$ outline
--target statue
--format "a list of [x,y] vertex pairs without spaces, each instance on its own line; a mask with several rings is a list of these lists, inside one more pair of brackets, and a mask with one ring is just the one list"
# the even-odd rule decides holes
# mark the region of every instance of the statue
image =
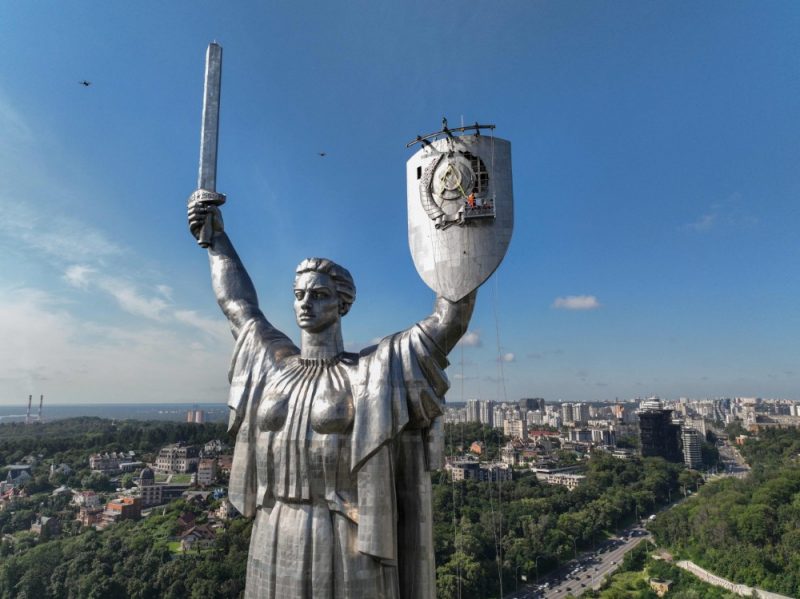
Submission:
[[[236,340],[230,368],[229,430],[236,440],[229,489],[230,502],[247,517],[255,517],[249,549],[245,597],[253,599],[349,598],[428,599],[435,597],[430,470],[441,467],[443,460],[442,417],[444,396],[449,385],[444,370],[448,364],[446,356],[466,331],[480,282],[450,298],[439,292],[430,315],[406,330],[383,338],[378,344],[356,353],[344,352],[341,321],[356,300],[355,280],[345,268],[325,258],[307,258],[297,266],[294,284],[294,311],[300,331],[300,348],[271,324],[259,308],[255,289],[224,228],[220,207],[225,197],[203,186],[203,153],[201,149],[200,188],[190,197],[188,213],[190,231],[208,250],[213,290]],[[433,193],[422,189],[423,201],[441,200],[443,186],[460,185],[468,203],[468,194],[480,190],[479,177],[467,187],[465,164],[446,167],[464,154],[445,139],[424,145],[424,159],[446,169]],[[469,227],[467,218],[453,228]]]

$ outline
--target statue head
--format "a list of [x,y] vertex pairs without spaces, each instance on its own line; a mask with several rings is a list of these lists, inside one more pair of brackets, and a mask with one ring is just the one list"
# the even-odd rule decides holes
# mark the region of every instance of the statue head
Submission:
[[294,306],[298,326],[311,332],[321,332],[337,321],[348,312],[355,299],[356,289],[349,271],[332,261],[324,258],[307,258],[297,266],[294,288],[295,299]]

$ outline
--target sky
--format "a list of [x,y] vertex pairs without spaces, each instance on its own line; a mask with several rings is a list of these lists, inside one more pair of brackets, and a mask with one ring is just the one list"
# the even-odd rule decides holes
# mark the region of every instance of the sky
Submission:
[[226,229],[256,285],[262,310],[277,327],[299,341],[292,311],[293,268],[306,256],[326,256],[349,268],[357,282],[358,299],[342,325],[347,349],[356,350],[429,315],[435,295],[416,274],[407,241],[405,163],[413,152],[404,145],[418,134],[437,130],[444,115],[453,123],[492,122],[497,136],[512,141],[515,229],[506,259],[481,290],[468,334],[451,355],[449,400],[542,397],[549,401],[598,401],[657,395],[664,398],[742,396],[800,399],[800,164],[800,6],[795,2],[629,1],[468,1],[232,2],[172,1],[51,3],[0,1],[0,405],[24,404],[29,394],[45,394],[46,403],[133,402],[225,402],[232,337],[212,295],[206,257],[186,230],[186,199],[196,186],[205,48],[214,39],[224,47],[217,187],[229,198],[223,210]]

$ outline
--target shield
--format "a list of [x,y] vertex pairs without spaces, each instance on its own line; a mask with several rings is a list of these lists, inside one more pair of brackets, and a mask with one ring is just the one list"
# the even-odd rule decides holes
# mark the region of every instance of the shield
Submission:
[[477,135],[445,136],[426,144],[407,161],[407,192],[409,245],[415,266],[422,280],[438,294],[452,301],[458,301],[486,281],[500,264],[508,248],[513,228],[513,200],[510,143],[494,136]]

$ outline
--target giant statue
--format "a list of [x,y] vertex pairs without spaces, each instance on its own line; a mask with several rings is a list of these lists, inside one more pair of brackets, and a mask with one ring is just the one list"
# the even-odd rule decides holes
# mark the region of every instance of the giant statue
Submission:
[[210,47],[212,89],[207,84],[198,190],[189,198],[189,230],[208,251],[213,291],[236,341],[230,366],[229,429],[236,441],[229,490],[230,501],[243,515],[254,518],[248,558],[245,597],[255,599],[369,598],[380,599],[427,599],[435,596],[430,471],[443,465],[442,415],[447,382],[447,356],[465,332],[475,304],[477,287],[496,269],[509,243],[512,223],[509,143],[479,133],[484,125],[448,129],[414,140],[423,147],[408,161],[409,240],[417,270],[437,294],[431,315],[357,353],[344,352],[342,321],[356,301],[356,286],[350,271],[327,258],[306,258],[296,267],[293,291],[300,346],[272,325],[259,306],[255,288],[224,227],[220,207],[225,198],[215,190],[216,132],[209,136],[206,127],[216,125],[219,91]]

